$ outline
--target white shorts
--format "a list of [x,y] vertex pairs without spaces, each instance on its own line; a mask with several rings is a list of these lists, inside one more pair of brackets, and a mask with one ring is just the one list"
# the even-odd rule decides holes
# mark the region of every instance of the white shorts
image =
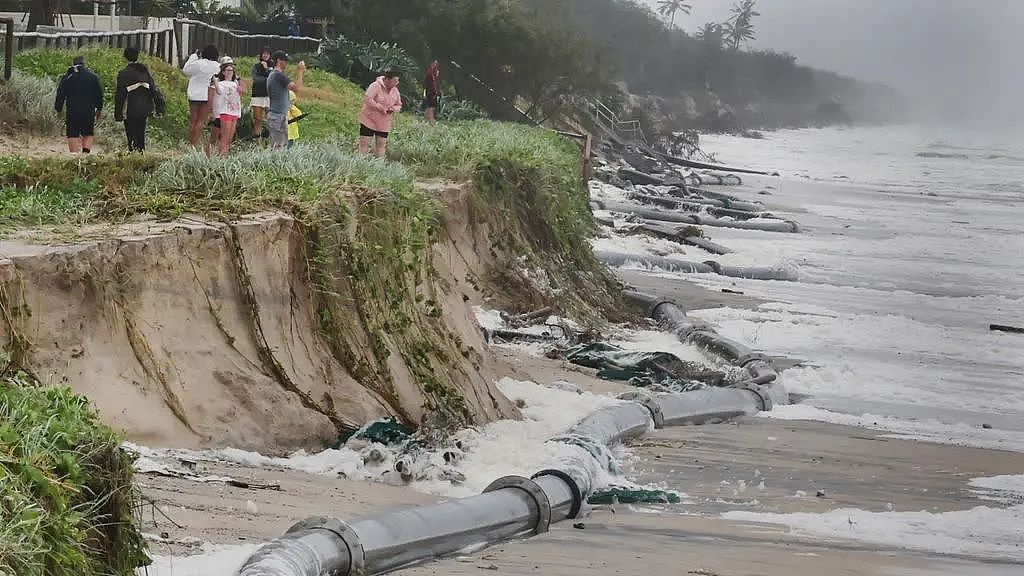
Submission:
[[269,97],[252,97],[250,103],[250,107],[261,108],[268,109],[270,105],[270,101]]

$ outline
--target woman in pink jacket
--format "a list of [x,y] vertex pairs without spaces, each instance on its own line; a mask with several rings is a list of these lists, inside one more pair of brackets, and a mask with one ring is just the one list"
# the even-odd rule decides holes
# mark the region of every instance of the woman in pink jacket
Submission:
[[394,118],[402,108],[402,101],[398,88],[399,78],[397,72],[389,71],[371,84],[366,91],[363,106],[359,115],[360,129],[359,150],[362,155],[368,154],[371,141],[374,140],[374,154],[380,158],[384,158],[386,154],[387,142]]

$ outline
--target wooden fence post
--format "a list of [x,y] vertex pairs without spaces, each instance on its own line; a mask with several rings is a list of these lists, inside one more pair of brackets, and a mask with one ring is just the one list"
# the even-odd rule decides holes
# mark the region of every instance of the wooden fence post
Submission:
[[10,79],[12,74],[14,47],[14,22],[13,18],[2,18],[0,21],[5,26],[4,49],[4,69],[3,73],[5,81]]

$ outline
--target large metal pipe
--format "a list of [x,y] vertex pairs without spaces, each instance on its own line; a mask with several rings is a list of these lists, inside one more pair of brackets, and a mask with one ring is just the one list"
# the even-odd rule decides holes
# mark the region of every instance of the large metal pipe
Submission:
[[646,266],[655,267],[671,272],[684,273],[713,273],[728,277],[763,280],[796,281],[797,277],[796,273],[789,270],[763,267],[745,267],[725,266],[713,261],[699,263],[658,256],[648,256],[600,251],[595,251],[594,255],[599,261],[608,266],[621,266],[629,264],[641,264]]
[[797,233],[800,229],[799,224],[793,221],[781,220],[734,221],[711,218],[695,214],[666,211],[652,210],[621,202],[607,202],[603,204],[607,210],[635,215],[648,220],[663,221],[715,227],[722,227],[785,233]]
[[[636,400],[599,409],[579,422],[567,435],[551,439],[581,448],[562,458],[554,468],[539,472],[531,479],[512,477],[498,479],[480,495],[430,506],[410,508],[368,517],[348,523],[328,518],[312,518],[298,524],[282,537],[261,548],[242,567],[238,576],[367,576],[386,573],[417,562],[452,554],[469,547],[545,532],[551,523],[576,517],[599,478],[600,469],[611,464],[606,446],[640,436],[655,427],[715,422],[770,409],[776,403],[786,402],[785,390],[776,382],[762,387],[749,381],[732,388],[715,388],[678,394],[655,396],[636,394]],[[631,292],[626,297],[647,307],[647,311],[682,339],[714,341],[716,334],[698,327],[673,303]],[[730,360],[740,365],[768,363],[739,344],[725,346]]]
[[744,173],[771,176],[778,176],[778,173],[771,173],[763,171],[730,167],[707,163],[702,163],[665,154],[660,154],[660,156],[670,163],[696,169],[716,170],[716,171]]
[[[686,198],[669,198],[645,194],[633,193],[631,198],[643,204],[654,205],[669,209],[700,213],[705,212],[716,217],[729,217],[741,220],[747,220],[757,218],[772,218],[771,214],[762,212],[760,208],[746,203],[744,209],[737,206],[725,207],[722,200],[706,200]],[[747,205],[751,209],[746,209]]]

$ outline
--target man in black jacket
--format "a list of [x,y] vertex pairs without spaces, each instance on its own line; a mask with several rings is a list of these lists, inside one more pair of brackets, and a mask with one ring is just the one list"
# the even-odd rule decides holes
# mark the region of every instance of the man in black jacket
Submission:
[[162,115],[165,111],[165,101],[150,73],[144,64],[138,62],[139,52],[137,48],[129,46],[123,52],[128,64],[118,75],[115,97],[115,121],[124,121],[129,151],[144,152],[147,121],[152,114]]
[[59,113],[66,107],[66,133],[68,146],[70,153],[90,153],[93,143],[95,123],[101,116],[103,104],[103,91],[98,77],[86,67],[84,57],[78,56],[59,83],[54,109]]

